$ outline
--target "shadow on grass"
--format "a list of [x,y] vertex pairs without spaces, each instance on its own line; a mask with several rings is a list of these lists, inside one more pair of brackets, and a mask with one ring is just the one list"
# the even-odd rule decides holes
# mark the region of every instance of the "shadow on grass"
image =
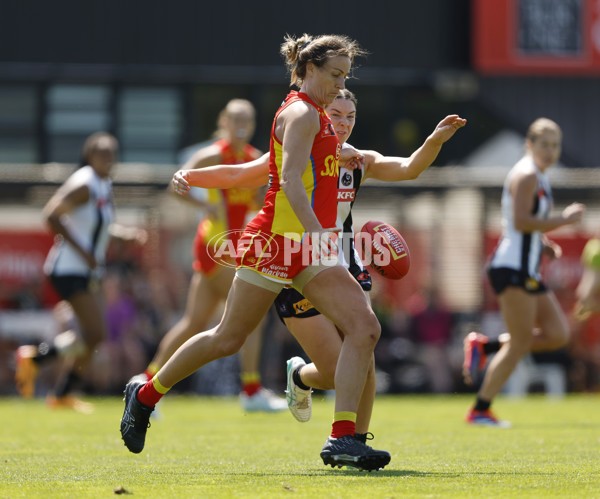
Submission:
[[325,469],[323,470],[280,472],[259,472],[255,471],[241,472],[237,471],[233,472],[220,471],[204,473],[206,475],[228,475],[243,476],[243,475],[255,477],[263,476],[267,477],[272,476],[288,477],[292,476],[313,477],[352,476],[392,477],[413,477],[452,478],[461,476],[461,473],[426,472],[411,470],[397,470],[361,471],[353,469],[339,469],[329,470]]
[[358,475],[378,477],[411,477],[424,478],[428,477],[435,478],[437,477],[450,478],[461,476],[457,473],[427,472],[411,470],[392,470],[394,469],[368,472],[369,471],[361,471],[348,469],[335,470],[325,471],[314,474],[324,476],[333,474],[347,476],[356,476]]
[[500,476],[504,475],[509,476],[532,476],[547,477],[557,476],[557,472],[536,472],[532,471],[516,472],[514,470],[506,471],[496,471],[442,472],[432,472],[402,469],[402,470],[387,469],[376,471],[360,471],[355,469],[345,468],[343,469],[333,469],[313,470],[284,472],[278,471],[247,471],[243,472],[237,471],[216,471],[204,472],[205,476],[213,475],[216,476],[234,476],[271,477],[280,476],[281,478],[294,476],[305,477],[359,476],[380,477],[405,477],[428,478],[440,478],[444,479],[453,478],[463,478],[466,476]]

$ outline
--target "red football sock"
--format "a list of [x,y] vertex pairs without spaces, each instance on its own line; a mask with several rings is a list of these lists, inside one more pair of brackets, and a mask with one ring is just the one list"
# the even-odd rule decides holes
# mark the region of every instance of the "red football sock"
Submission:
[[243,385],[242,390],[245,394],[249,396],[253,396],[255,394],[262,388],[262,384],[260,383],[249,383]]
[[145,375],[148,381],[152,379],[160,369],[160,366],[154,362],[151,362],[147,367],[143,374]]
[[356,419],[356,413],[343,411],[345,412],[339,412],[334,414],[334,421],[332,427],[331,438],[340,438],[344,436],[351,435],[355,435]]
[[168,390],[168,388],[162,386],[158,380],[158,376],[154,376],[151,380],[141,387],[137,394],[138,401],[145,405],[153,408]]
[[258,392],[262,387],[261,379],[260,374],[255,372],[247,373],[241,373],[242,388],[242,392],[249,396],[252,396]]

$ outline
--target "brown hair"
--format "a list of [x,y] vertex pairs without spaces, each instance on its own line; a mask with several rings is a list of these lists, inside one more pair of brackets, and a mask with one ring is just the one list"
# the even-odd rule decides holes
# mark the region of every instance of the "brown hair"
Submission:
[[357,99],[354,93],[349,90],[345,88],[341,90],[340,90],[338,94],[335,99],[348,100],[352,101],[354,104],[356,108],[357,106]]
[[118,152],[118,141],[114,136],[106,132],[96,132],[89,136],[85,141],[82,150],[82,159],[85,164],[89,163],[90,156],[96,151],[108,149],[112,150],[116,155]]
[[562,140],[562,131],[560,127],[557,123],[550,119],[542,117],[535,120],[529,127],[526,135],[526,139],[533,142],[545,131],[550,130],[555,131],[559,134],[559,139]]
[[289,35],[285,35],[284,42],[281,46],[280,51],[285,60],[287,68],[291,75],[290,86],[295,86],[300,87],[306,75],[306,67],[308,62],[311,62],[318,67],[322,67],[330,58],[338,56],[347,56],[353,62],[355,57],[359,56],[363,56],[368,53],[361,48],[357,42],[344,35],[321,35],[314,38],[305,33],[300,37],[296,39]]

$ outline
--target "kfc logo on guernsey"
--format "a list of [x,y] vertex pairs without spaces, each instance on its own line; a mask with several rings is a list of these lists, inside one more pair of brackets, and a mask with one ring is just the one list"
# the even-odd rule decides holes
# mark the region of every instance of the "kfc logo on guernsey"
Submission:
[[[355,180],[353,172],[348,170],[345,168],[340,168],[339,175],[339,179],[337,199],[338,202],[345,202],[350,203],[354,202],[358,186],[359,185],[355,185]],[[360,180],[356,180],[356,182],[360,183]]]
[[356,193],[356,189],[339,189],[338,192],[337,198],[338,202],[353,202],[355,198]]

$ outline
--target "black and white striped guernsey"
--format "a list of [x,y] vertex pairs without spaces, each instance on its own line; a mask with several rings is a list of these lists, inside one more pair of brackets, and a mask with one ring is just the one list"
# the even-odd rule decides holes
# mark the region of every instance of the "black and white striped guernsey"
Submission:
[[513,215],[514,200],[510,191],[510,184],[515,175],[519,173],[528,173],[535,172],[537,179],[537,185],[535,190],[532,214],[539,219],[544,219],[548,217],[552,206],[552,195],[549,181],[547,175],[541,172],[537,167],[530,156],[524,156],[511,170],[507,176],[504,184],[501,203],[502,215],[502,235],[490,264],[491,268],[508,268],[523,272],[539,281],[541,277],[539,270],[543,247],[542,231],[536,231],[525,233],[515,229]]
[[[114,206],[111,179],[99,177],[92,167],[87,165],[74,172],[64,184],[70,190],[86,185],[90,193],[89,200],[84,204],[79,206],[70,213],[64,216],[62,220],[71,234],[83,248],[89,251],[93,250],[98,266],[98,272],[102,271],[105,263],[107,246],[110,238],[108,229],[114,218]],[[74,248],[74,247],[58,236],[47,257],[44,267],[45,274],[58,276],[67,275],[89,276],[91,272],[86,262]]]
[[[341,166],[339,170],[338,191],[338,202],[337,211],[336,228],[340,229],[341,238],[340,251],[340,262],[354,275],[360,273],[364,268],[354,245],[354,234],[351,210],[364,175],[363,166],[354,170],[350,170]],[[343,147],[349,147],[345,143]]]

